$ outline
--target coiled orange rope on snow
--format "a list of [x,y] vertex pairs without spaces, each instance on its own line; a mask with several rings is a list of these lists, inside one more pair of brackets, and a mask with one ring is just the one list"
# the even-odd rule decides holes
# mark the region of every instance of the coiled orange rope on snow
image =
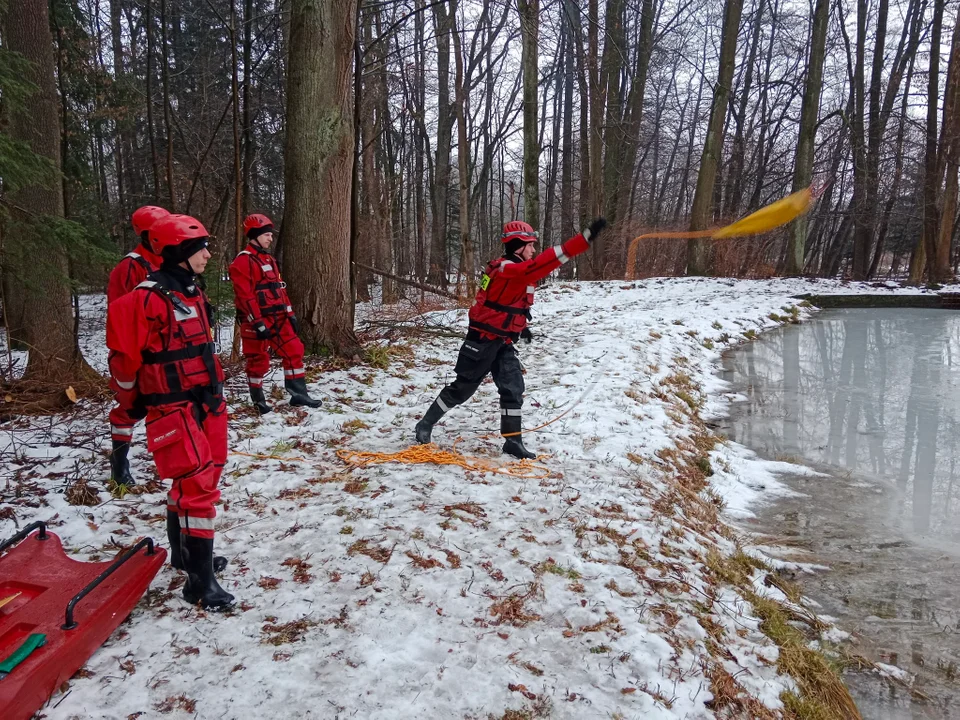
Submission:
[[415,445],[394,453],[368,452],[343,449],[336,451],[337,456],[345,463],[359,467],[387,463],[453,465],[469,470],[501,474],[524,479],[545,479],[551,475],[550,469],[531,460],[511,461],[503,466],[482,458],[464,456],[454,450],[443,450],[433,443],[425,445]]

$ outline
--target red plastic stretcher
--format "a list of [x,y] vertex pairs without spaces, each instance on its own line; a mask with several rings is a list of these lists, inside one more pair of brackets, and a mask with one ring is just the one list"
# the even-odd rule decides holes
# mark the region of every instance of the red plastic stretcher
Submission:
[[43,522],[34,522],[0,545],[0,716],[5,720],[28,720],[87,660],[129,614],[164,563],[166,550],[154,547],[152,538],[145,538],[112,562],[85,563],[67,557],[57,536],[47,532]]

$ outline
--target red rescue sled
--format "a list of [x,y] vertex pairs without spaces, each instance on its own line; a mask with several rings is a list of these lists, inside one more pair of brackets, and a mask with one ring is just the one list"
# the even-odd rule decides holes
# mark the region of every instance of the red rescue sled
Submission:
[[0,545],[0,715],[6,720],[28,720],[87,660],[129,614],[164,563],[166,550],[154,547],[152,538],[145,538],[113,561],[94,563],[76,561],[66,556],[57,535],[47,532],[43,522],[34,522]]

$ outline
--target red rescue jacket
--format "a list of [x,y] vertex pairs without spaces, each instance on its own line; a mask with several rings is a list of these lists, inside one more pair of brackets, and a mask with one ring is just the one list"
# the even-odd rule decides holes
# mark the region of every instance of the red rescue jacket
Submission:
[[159,269],[162,260],[141,243],[137,248],[123,257],[111,272],[108,283],[107,294],[108,305],[131,291],[146,279],[147,275]]
[[487,339],[503,338],[508,342],[515,342],[527,324],[534,299],[535,284],[573,257],[589,249],[589,242],[579,234],[559,246],[548,248],[529,261],[518,262],[507,257],[497,258],[489,263],[480,283],[481,288],[469,313],[469,328]]
[[286,284],[282,281],[275,258],[250,243],[245,250],[241,251],[229,267],[229,273],[233,284],[237,314],[242,326],[248,326],[261,318],[269,328],[283,318],[295,316],[286,291]]
[[136,402],[148,407],[192,400],[206,405],[209,410],[218,413],[223,403],[222,396],[223,370],[216,352],[211,323],[211,307],[204,293],[198,288],[193,296],[166,287],[160,283],[166,273],[160,272],[152,276],[110,306],[107,329],[107,342],[112,383],[122,406],[129,409]]

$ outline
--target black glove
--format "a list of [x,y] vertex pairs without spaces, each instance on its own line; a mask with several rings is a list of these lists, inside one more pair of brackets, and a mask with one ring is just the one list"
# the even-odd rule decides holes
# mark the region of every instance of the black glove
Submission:
[[300,326],[299,321],[297,317],[292,314],[289,318],[290,323],[295,333],[299,336]]
[[600,217],[593,220],[590,224],[587,229],[582,232],[585,239],[591,244],[596,238],[607,226],[607,222],[604,218]]
[[261,340],[266,340],[271,337],[271,333],[267,328],[263,320],[258,320],[253,323],[253,328],[255,332],[257,338]]
[[142,395],[138,395],[137,399],[131,408],[127,410],[127,413],[130,418],[134,420],[143,420],[147,415],[148,411]]
[[526,341],[527,344],[530,344],[534,338],[534,335],[528,327],[525,327],[520,333],[520,338]]

